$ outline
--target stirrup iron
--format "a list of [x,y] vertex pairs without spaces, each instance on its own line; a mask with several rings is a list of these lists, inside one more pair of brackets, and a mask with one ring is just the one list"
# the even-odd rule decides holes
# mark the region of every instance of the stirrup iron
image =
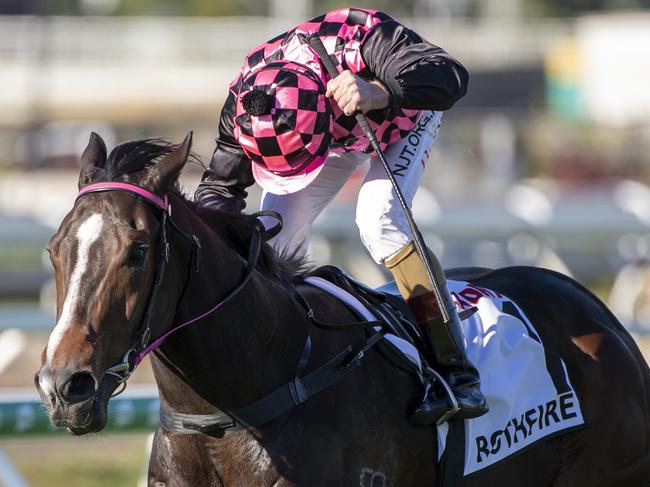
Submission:
[[460,410],[460,406],[450,386],[438,371],[430,367],[427,368],[427,373],[433,375],[430,387],[433,387],[436,381],[439,381],[447,396],[451,405],[451,407],[436,421],[436,425],[440,425],[452,418]]

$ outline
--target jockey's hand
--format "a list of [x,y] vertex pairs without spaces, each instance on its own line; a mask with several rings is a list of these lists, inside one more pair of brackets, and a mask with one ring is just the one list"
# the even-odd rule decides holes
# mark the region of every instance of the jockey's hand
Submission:
[[389,95],[384,87],[381,83],[373,81],[368,82],[346,69],[336,77],[327,83],[326,97],[333,97],[336,102],[345,115],[351,116],[359,111],[364,114],[371,110],[380,109],[387,107],[389,99]]

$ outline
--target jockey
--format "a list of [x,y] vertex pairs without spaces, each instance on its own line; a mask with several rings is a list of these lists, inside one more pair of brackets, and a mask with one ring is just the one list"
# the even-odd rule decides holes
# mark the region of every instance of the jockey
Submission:
[[[278,211],[283,217],[284,227],[271,243],[277,248],[300,256],[306,253],[311,224],[358,167],[369,161],[369,168],[358,197],[356,220],[362,241],[375,261],[388,267],[419,324],[427,329],[438,366],[461,406],[455,418],[473,418],[488,412],[487,404],[481,392],[478,373],[465,354],[461,326],[438,260],[431,254],[446,302],[437,303],[423,263],[415,250],[411,233],[388,177],[353,115],[358,111],[365,114],[378,139],[407,203],[411,204],[441,122],[442,114],[467,92],[468,71],[450,55],[384,13],[366,9],[346,8],[332,11],[300,25],[255,48],[245,59],[242,70],[232,82],[221,115],[216,149],[194,197],[201,205],[239,213],[245,206],[246,188],[256,182],[263,187],[261,209]],[[434,422],[448,405],[430,397],[411,416],[416,425]],[[316,32],[341,73],[332,80],[306,39]],[[443,324],[439,306],[444,306],[454,318],[450,324]]]

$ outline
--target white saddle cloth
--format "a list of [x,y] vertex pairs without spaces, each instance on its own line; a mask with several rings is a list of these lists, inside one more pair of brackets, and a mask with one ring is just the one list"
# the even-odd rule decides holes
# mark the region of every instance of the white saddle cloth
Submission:
[[[486,415],[471,420],[453,421],[438,428],[439,446],[439,459],[444,459],[448,466],[462,465],[462,473],[459,467],[445,469],[449,485],[455,485],[460,475],[469,475],[506,458],[541,440],[584,424],[579,400],[573,388],[564,363],[560,357],[545,349],[534,327],[516,303],[498,293],[460,281],[449,281],[449,288],[459,310],[477,306],[479,311],[463,322],[467,356],[480,372],[482,389],[490,409]],[[462,455],[462,461],[452,459]]]
[[[453,420],[438,427],[438,460],[444,464],[445,481],[442,485],[456,485],[462,476],[469,475],[498,462],[545,438],[582,426],[584,422],[579,401],[561,358],[546,350],[534,327],[515,302],[499,293],[464,282],[449,280],[448,286],[459,311],[475,306],[479,309],[463,323],[467,356],[480,372],[481,388],[491,409],[482,417],[463,421]],[[311,276],[307,282],[332,294],[370,321],[376,318],[353,296],[326,280]],[[413,345],[389,333],[385,338],[420,368],[419,354]]]

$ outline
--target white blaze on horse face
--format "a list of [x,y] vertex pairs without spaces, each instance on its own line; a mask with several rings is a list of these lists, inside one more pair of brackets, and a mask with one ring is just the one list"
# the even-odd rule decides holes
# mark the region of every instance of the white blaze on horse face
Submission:
[[99,238],[103,224],[102,215],[97,213],[92,215],[84,222],[79,227],[77,233],[77,260],[68,284],[67,293],[62,308],[61,314],[57,323],[49,338],[47,349],[47,363],[50,363],[66,331],[72,324],[74,315],[77,310],[83,275],[85,274],[87,267],[90,247]]

